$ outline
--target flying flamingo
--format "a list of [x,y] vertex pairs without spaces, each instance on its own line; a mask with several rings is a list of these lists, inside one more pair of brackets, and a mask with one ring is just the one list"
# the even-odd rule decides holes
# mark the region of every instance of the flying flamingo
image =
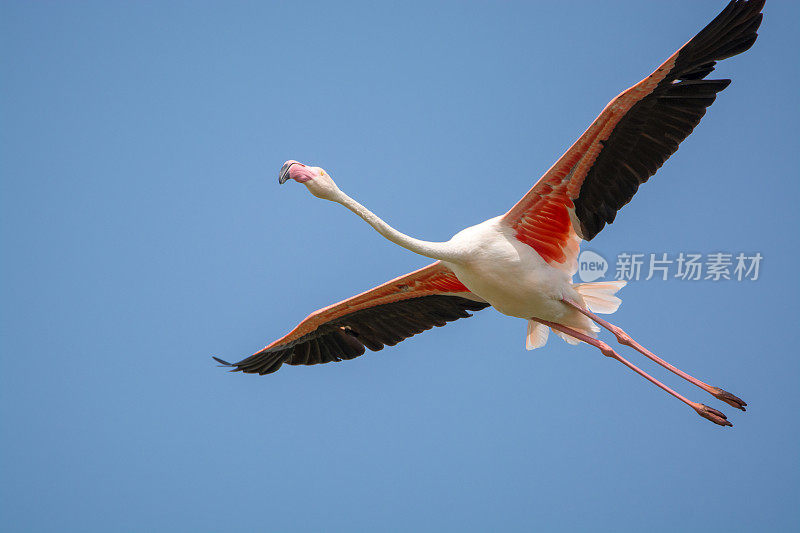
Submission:
[[282,364],[309,365],[355,358],[369,350],[377,351],[426,330],[462,318],[491,305],[501,313],[527,320],[526,348],[531,349],[545,345],[550,329],[573,345],[585,341],[694,409],[701,416],[721,426],[732,426],[722,411],[691,401],[638,368],[596,337],[600,326],[610,331],[619,343],[632,348],[729,405],[744,411],[746,403],[731,393],[698,380],[648,351],[621,329],[594,314],[615,312],[621,301],[614,295],[625,283],[619,281],[572,284],[581,240],[592,240],[632,198],[640,185],[649,179],[692,131],[718,94],[731,80],[706,80],[718,61],[747,51],[756,40],[765,0],[733,0],[715,19],[646,78],[614,98],[575,143],[507,213],[461,231],[446,242],[426,242],[401,233],[340,190],[325,170],[290,160],[280,169],[279,184],[291,179],[306,186],[313,196],[339,203],[361,217],[386,239],[419,255],[435,259],[434,263],[353,297],[312,313],[288,334],[234,365],[215,357],[218,362],[242,372],[264,374],[275,372]]

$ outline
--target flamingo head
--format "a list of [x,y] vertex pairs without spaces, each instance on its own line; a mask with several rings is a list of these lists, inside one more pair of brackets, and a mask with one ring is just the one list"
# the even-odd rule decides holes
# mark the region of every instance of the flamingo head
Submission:
[[291,179],[295,180],[296,182],[304,184],[313,195],[319,198],[330,200],[334,200],[337,195],[340,191],[330,176],[324,169],[305,165],[294,160],[289,160],[284,163],[279,173],[279,183],[282,184]]

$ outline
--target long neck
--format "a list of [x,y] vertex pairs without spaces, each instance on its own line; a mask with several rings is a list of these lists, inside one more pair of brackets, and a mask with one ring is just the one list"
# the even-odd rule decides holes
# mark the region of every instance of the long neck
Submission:
[[344,193],[340,191],[334,200],[347,208],[363,219],[384,237],[390,241],[415,253],[430,258],[449,261],[457,261],[459,256],[458,251],[453,246],[446,242],[429,242],[413,238],[393,228],[365,207]]

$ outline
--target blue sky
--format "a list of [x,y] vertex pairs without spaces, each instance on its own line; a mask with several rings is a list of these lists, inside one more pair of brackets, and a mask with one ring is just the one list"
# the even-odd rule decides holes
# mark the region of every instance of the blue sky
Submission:
[[[344,364],[293,368],[264,377],[225,373],[209,356],[237,360],[282,335],[310,312],[425,264],[426,260],[390,244],[342,207],[315,199],[297,184],[277,185],[277,170],[289,157],[325,167],[345,190],[403,232],[434,241],[507,210],[577,137],[611,98],[643,77],[716,15],[724,1],[412,3],[4,2],[0,8],[0,163],[2,223],[2,373],[0,377],[0,517],[4,531],[364,531],[676,531],[787,531],[798,525],[798,295],[798,62],[797,2],[770,0],[755,48],[718,66],[718,76],[734,79],[681,149],[588,248],[611,260],[619,253],[760,252],[764,257],[759,281],[639,281],[625,288],[614,321],[668,361],[747,400],[747,414],[726,406],[625,349],[625,355],[694,400],[725,410],[736,426],[720,429],[594,349],[551,338],[545,350],[524,351],[525,324],[490,310]],[[519,172],[499,175],[496,163],[513,163]]]

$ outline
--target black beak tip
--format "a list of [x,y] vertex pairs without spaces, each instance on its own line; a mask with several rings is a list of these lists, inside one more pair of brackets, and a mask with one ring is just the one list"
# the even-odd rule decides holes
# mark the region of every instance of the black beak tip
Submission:
[[291,167],[291,163],[285,163],[280,170],[278,182],[281,184],[285,183],[289,178],[289,168]]

